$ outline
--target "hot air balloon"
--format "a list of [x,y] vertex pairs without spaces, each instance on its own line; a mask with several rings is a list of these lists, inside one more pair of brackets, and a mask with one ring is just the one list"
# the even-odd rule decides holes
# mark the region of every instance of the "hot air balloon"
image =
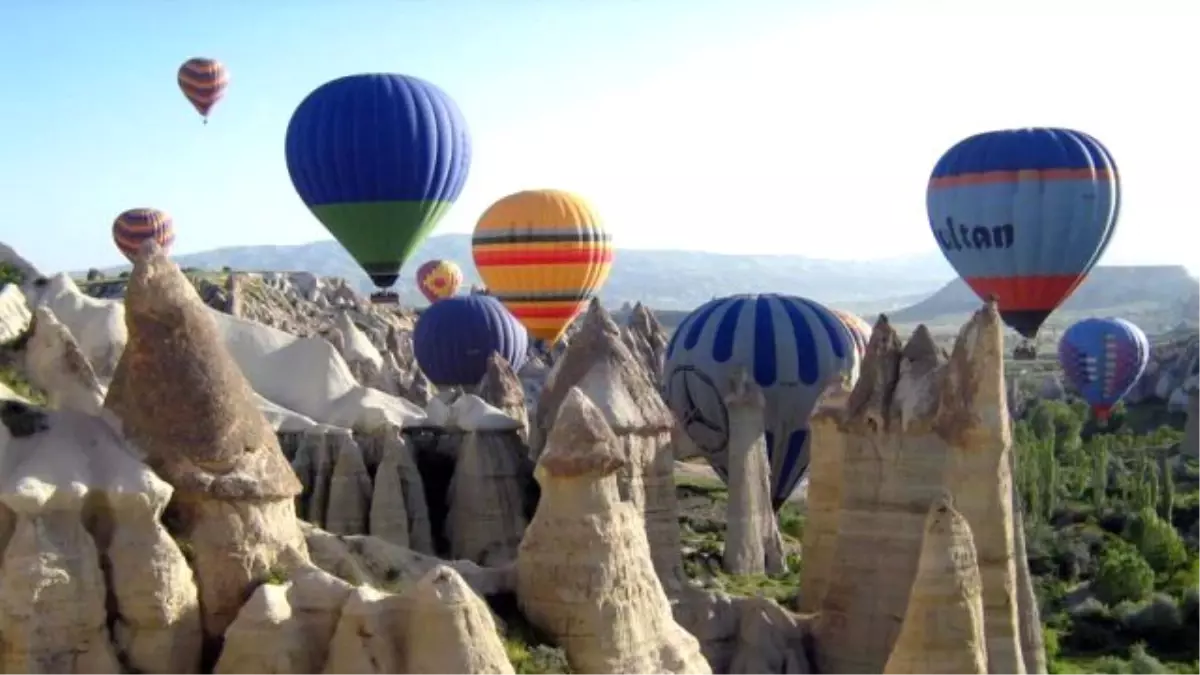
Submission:
[[869,324],[857,315],[850,312],[830,308],[830,312],[834,314],[846,328],[851,339],[851,351],[847,373],[847,385],[851,387],[858,381],[862,363],[865,358],[867,345],[873,329]]
[[594,210],[582,197],[560,190],[543,189],[518,192],[504,197],[488,208],[478,221],[472,240],[472,252],[475,264],[490,293],[499,299],[526,327],[532,336],[552,344],[557,341],[574,318],[581,312],[607,279],[613,258],[611,241]]
[[772,501],[776,510],[786,501],[806,471],[809,460],[809,419],[817,400],[826,387],[842,378],[853,350],[849,331],[828,308],[810,300],[786,295],[765,294],[759,295],[736,295],[713,300],[697,308],[682,321],[669,342],[664,366],[665,398],[683,428],[702,451],[722,478],[728,475],[729,414],[723,399],[724,388],[739,369],[744,369],[762,389],[766,401],[765,418],[767,450],[771,466]]
[[163,250],[168,253],[174,242],[175,236],[172,218],[166,213],[160,210],[151,208],[134,208],[123,212],[113,221],[112,234],[114,242],[123,255],[131,262],[135,261],[140,246],[148,239],[154,239]]
[[1116,318],[1088,318],[1071,325],[1064,333],[1059,344],[1059,362],[1067,378],[1080,392],[1102,423],[1108,419],[1112,407],[1128,393],[1144,372],[1149,358],[1149,342],[1142,330],[1127,320]]
[[982,300],[994,296],[1003,321],[1027,339],[1022,355],[1037,354],[1031,343],[1047,317],[1069,296],[1097,262],[1116,229],[1120,203],[1118,171],[1108,150],[1092,136],[1068,129],[1036,128],[988,132],[967,138],[949,149],[934,166],[927,191],[927,210],[932,231],[947,260]]
[[287,166],[293,185],[303,201],[381,290],[394,284],[401,268],[458,197],[467,178],[471,157],[471,143],[464,118],[451,97],[434,85],[415,77],[393,74],[360,74],[340,78],[321,85],[299,104],[288,125],[285,145]]
[[189,59],[180,66],[177,77],[179,87],[207,124],[207,119],[213,107],[223,96],[229,81],[228,72],[224,65],[217,60],[197,57]]
[[492,297],[480,295],[451,297],[437,301],[421,313],[413,332],[414,353],[418,364],[430,381],[439,386],[472,386],[478,384],[486,373],[488,360],[493,352],[505,358],[516,371],[524,365],[528,350],[528,337],[526,331],[499,301]]
[[455,296],[463,280],[463,273],[457,264],[449,260],[431,260],[421,264],[416,273],[416,279],[419,290],[431,303],[444,298]]

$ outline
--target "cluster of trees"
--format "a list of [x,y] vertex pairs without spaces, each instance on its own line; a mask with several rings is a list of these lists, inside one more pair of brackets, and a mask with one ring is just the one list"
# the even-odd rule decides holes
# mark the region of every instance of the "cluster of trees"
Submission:
[[1015,482],[1024,510],[1029,563],[1038,593],[1053,672],[1200,672],[1198,646],[1198,522],[1200,518],[1200,473],[1195,459],[1180,451],[1181,431],[1167,426],[1141,434],[1117,418],[1102,428],[1090,422],[1086,404],[1040,400],[1013,426],[1017,464]]

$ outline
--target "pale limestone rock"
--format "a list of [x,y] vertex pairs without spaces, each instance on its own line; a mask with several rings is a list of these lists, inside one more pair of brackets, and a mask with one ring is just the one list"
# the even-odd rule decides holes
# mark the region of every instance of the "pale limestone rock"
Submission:
[[662,369],[670,336],[648,308],[638,301],[633,308],[622,331],[622,338],[656,385],[662,385]]
[[883,672],[922,674],[945,673],[988,673],[980,576],[972,534],[966,519],[953,508],[948,499],[942,498],[932,506],[927,517],[924,539],[917,573],[900,633]]
[[677,624],[671,614],[671,604],[653,567],[649,544],[638,507],[621,500],[615,474],[626,461],[620,441],[606,423],[602,412],[582,391],[572,388],[564,398],[535,473],[543,491],[540,504],[521,544],[517,565],[517,598],[526,617],[563,647],[574,670],[593,673],[711,673],[696,639]]
[[316,568],[301,565],[281,584],[267,583],[258,587],[226,631],[224,645],[214,673],[276,673],[281,674],[321,672],[325,668],[330,646],[342,608],[354,587]]
[[783,609],[775,602],[762,598],[745,598],[740,607],[737,650],[727,673],[775,673],[804,674],[812,672],[805,646],[807,635],[807,623],[802,618]]
[[[816,628],[822,672],[874,672],[883,668],[897,636],[916,572],[925,522],[911,505],[929,503],[948,492],[974,532],[982,579],[989,663],[996,672],[1025,672],[1018,646],[1008,436],[999,322],[994,306],[988,305],[963,328],[951,359],[936,348],[927,330],[920,326],[904,349],[882,317],[869,344],[860,379],[844,408],[824,406],[813,416],[816,447],[841,449],[841,507],[836,515],[838,533],[829,565],[821,565],[828,577],[822,597],[818,588],[820,615]],[[819,513],[810,513],[809,528],[814,526]],[[806,555],[816,555],[812,546],[806,545]]]
[[401,596],[385,593],[367,586],[360,586],[352,590],[348,600],[343,605],[336,629],[329,645],[328,657],[323,672],[329,674],[357,674],[404,673],[404,658],[400,650],[405,644],[409,602]]
[[[404,439],[399,428],[394,426],[385,426],[366,434],[358,434],[358,442],[364,453],[381,457],[375,476],[375,491],[370,514],[371,532],[379,534],[393,543],[407,546],[418,552],[432,555],[434,551],[432,529],[423,480],[418,469],[412,445]],[[404,507],[403,517],[399,512],[386,511],[387,505],[397,499],[403,499]],[[389,485],[400,485],[399,493],[388,493],[387,498],[381,499],[381,494]],[[402,517],[407,518],[404,524],[407,540],[400,541],[399,529],[402,524],[398,519]]]
[[729,498],[726,505],[727,521],[723,566],[728,573],[743,575],[770,573],[777,574],[785,571],[782,543],[770,497],[770,467],[766,452],[764,429],[765,400],[761,391],[744,369],[739,369],[724,394],[730,417],[729,463]]
[[450,567],[438,566],[427,573],[410,591],[410,615],[405,643],[405,673],[453,673],[464,674],[487,673],[510,674],[515,672],[508,659],[490,611],[481,598],[475,594],[458,573]]
[[70,331],[47,307],[37,307],[34,312],[29,338],[24,344],[24,372],[33,386],[46,393],[49,407],[71,409],[99,416],[106,392]]
[[337,452],[329,482],[329,502],[323,521],[325,529],[338,534],[368,534],[368,520],[373,487],[362,452],[357,444],[348,435],[344,441],[337,444]]
[[617,476],[621,500],[631,502],[643,515],[656,571],[668,592],[673,593],[684,585],[674,474],[672,432],[677,424],[650,378],[620,338],[620,331],[606,311],[594,299],[582,321],[582,326],[555,364],[542,391],[531,427],[531,451],[534,458],[540,454],[546,436],[558,415],[558,409],[570,389],[577,388],[602,410],[611,431],[618,436],[623,464]]

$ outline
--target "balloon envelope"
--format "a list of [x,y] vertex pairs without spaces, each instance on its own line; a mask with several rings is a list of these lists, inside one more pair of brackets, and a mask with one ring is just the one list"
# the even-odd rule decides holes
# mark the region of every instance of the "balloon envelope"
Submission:
[[867,345],[873,328],[857,314],[832,308],[830,310],[841,322],[847,330],[851,340],[850,344],[851,350],[848,361],[846,385],[852,388],[857,383],[860,373],[862,363],[865,358]]
[[848,330],[830,310],[811,300],[785,295],[766,294],[760,295],[736,295],[712,300],[690,313],[675,331],[668,346],[664,370],[665,398],[681,425],[723,478],[727,475],[730,423],[724,395],[734,374],[743,369],[762,390],[765,398],[765,423],[767,446],[771,467],[772,500],[777,510],[790,495],[807,469],[809,458],[809,418],[818,398],[827,386],[842,378],[853,350]]
[[336,79],[318,87],[299,104],[288,125],[285,146],[288,171],[295,188],[302,200],[380,289],[394,285],[401,267],[459,196],[467,177],[471,158],[471,144],[465,120],[454,101],[437,86],[417,78],[394,74],[359,74]]
[[570,323],[585,307],[607,280],[613,257],[611,239],[591,206],[580,196],[562,190],[530,190],[509,195],[494,203],[479,219],[472,239],[472,254],[477,269],[491,294],[500,299],[527,328],[533,337],[553,343],[557,341]]
[[927,210],[932,231],[947,260],[982,300],[995,295],[1004,322],[1027,338],[1033,338],[1048,315],[1068,297],[1097,262],[1116,228],[1120,200],[1117,168],[1106,148],[1090,135],[1068,129],[1034,128],[983,133],[963,140],[947,151],[935,165],[927,190]]
[[151,208],[134,208],[123,212],[113,221],[112,234],[114,242],[123,255],[131,262],[135,260],[139,249],[143,242],[149,239],[154,239],[165,253],[169,253],[175,239],[175,233],[172,219],[166,212]]
[[486,373],[488,360],[493,352],[505,358],[516,371],[524,365],[528,349],[528,337],[526,331],[495,298],[481,295],[469,295],[447,298],[436,302],[421,313],[413,332],[414,355],[421,369],[434,384],[441,386],[472,386],[478,384]]
[[1075,323],[1064,332],[1059,344],[1059,361],[1067,378],[1078,390],[1101,420],[1107,419],[1112,407],[1125,396],[1142,375],[1149,360],[1149,342],[1143,331],[1131,322],[1117,318],[1089,318]]
[[457,292],[463,280],[463,273],[457,264],[449,260],[431,260],[421,264],[416,273],[416,279],[419,291],[432,303],[443,298],[454,296]]
[[229,81],[228,71],[222,63],[213,59],[196,57],[188,60],[181,65],[177,74],[177,82],[184,95],[202,117],[207,118],[215,104],[222,98]]

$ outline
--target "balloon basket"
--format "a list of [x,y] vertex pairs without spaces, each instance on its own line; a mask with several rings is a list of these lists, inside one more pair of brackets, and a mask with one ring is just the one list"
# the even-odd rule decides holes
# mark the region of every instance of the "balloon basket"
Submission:
[[1025,341],[1013,349],[1013,359],[1019,361],[1031,361],[1036,360],[1038,355],[1036,345],[1030,341]]
[[371,294],[370,299],[373,304],[380,305],[389,305],[394,306],[399,304],[399,297],[398,293],[382,292]]

